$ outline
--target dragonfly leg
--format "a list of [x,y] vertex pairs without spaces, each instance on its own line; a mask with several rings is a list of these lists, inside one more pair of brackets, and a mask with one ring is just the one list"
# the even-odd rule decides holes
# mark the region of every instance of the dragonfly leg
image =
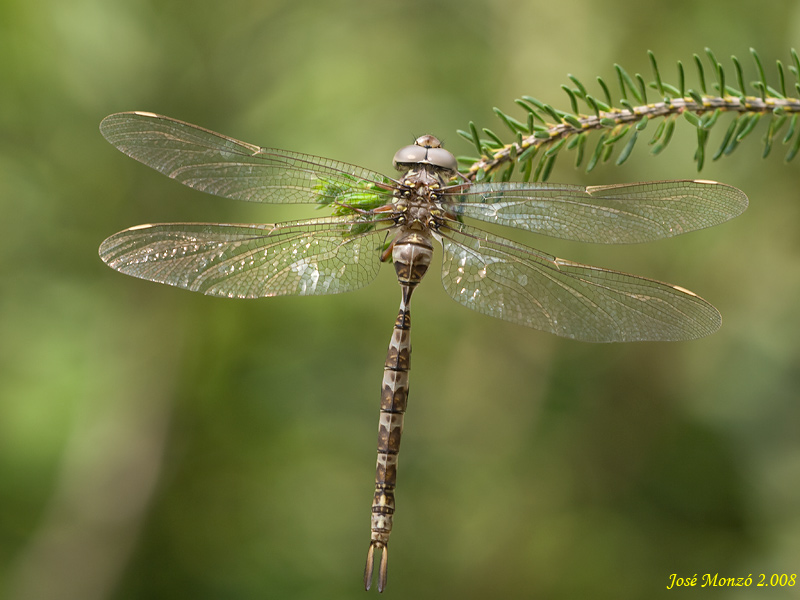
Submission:
[[393,240],[381,254],[380,258],[381,262],[385,262],[390,259],[388,258],[392,255],[395,241]]

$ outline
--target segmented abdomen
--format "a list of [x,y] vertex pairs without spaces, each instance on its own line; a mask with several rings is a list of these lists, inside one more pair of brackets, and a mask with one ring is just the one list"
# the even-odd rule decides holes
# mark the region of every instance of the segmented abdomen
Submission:
[[365,584],[368,590],[371,581],[375,551],[382,552],[378,581],[378,588],[381,592],[386,584],[387,546],[392,527],[395,504],[394,491],[396,484],[398,456],[408,398],[411,345],[410,340],[410,329],[411,325],[409,303],[413,291],[426,272],[432,257],[433,247],[429,237],[418,232],[410,231],[401,235],[395,240],[392,255],[397,276],[402,289],[402,298],[385,362],[381,396],[375,487],[375,492],[372,506],[371,539],[365,572]]

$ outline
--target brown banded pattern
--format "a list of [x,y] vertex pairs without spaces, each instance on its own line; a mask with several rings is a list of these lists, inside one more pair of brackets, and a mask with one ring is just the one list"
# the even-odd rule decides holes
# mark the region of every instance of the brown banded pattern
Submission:
[[473,182],[458,174],[456,158],[428,134],[396,152],[393,163],[402,176],[399,180],[357,166],[320,157],[245,143],[197,126],[153,113],[131,112],[107,116],[99,126],[106,139],[124,153],[187,186],[224,197],[262,203],[305,203],[332,208],[332,216],[273,224],[173,223],[135,226],[112,235],[101,244],[98,254],[109,266],[125,274],[214,296],[241,298],[335,294],[355,290],[371,282],[391,253],[401,291],[401,301],[384,367],[381,398],[374,499],[371,514],[371,536],[364,576],[365,588],[370,587],[378,560],[378,591],[386,589],[389,539],[393,522],[398,455],[409,388],[410,352],[410,298],[428,269],[435,239],[443,250],[441,279],[448,294],[456,301],[477,312],[575,340],[598,342],[689,340],[713,333],[720,325],[720,315],[712,305],[684,287],[562,259],[464,223],[465,218],[575,241],[602,243],[632,243],[662,239],[722,223],[746,210],[747,197],[738,189],[711,181],[681,180],[588,187],[546,182]]
[[395,508],[394,492],[396,485],[398,457],[409,390],[409,380],[411,345],[410,340],[411,318],[409,305],[412,293],[428,269],[433,253],[433,246],[429,236],[412,231],[400,237],[394,242],[392,256],[402,296],[386,358],[381,393],[375,485],[371,523],[371,538],[365,570],[365,589],[370,590],[376,552],[381,556],[378,574],[378,590],[382,592],[387,580],[388,550],[387,546],[392,527]]

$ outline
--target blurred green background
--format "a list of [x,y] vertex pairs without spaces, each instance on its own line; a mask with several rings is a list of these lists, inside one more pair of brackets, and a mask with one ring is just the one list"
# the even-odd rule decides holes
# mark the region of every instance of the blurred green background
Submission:
[[[470,121],[500,130],[492,106],[520,115],[512,100],[526,93],[568,110],[561,86],[572,72],[590,86],[599,74],[614,82],[613,62],[650,77],[646,49],[653,49],[668,80],[675,83],[675,64],[710,46],[727,67],[735,53],[755,79],[747,48],[757,48],[775,85],[774,60],[787,61],[800,32],[800,4],[777,0],[760,10],[745,1],[640,3],[629,0],[334,2],[122,0],[1,0],[0,5],[0,207],[0,593],[11,599],[139,599],[364,598],[360,579],[368,543],[381,369],[400,295],[389,267],[370,288],[342,296],[241,301],[211,298],[122,276],[101,264],[96,249],[105,236],[135,224],[173,220],[268,222],[301,217],[305,209],[241,204],[191,191],[128,159],[104,141],[96,128],[104,115],[123,110],[156,111],[254,143],[327,156],[390,173],[393,151],[426,131],[441,137],[457,155],[471,150],[454,132]],[[469,312],[448,299],[433,274],[414,297],[414,369],[402,456],[387,598],[652,598],[693,592],[665,590],[670,574],[754,577],[752,588],[695,591],[704,598],[797,598],[800,587],[758,589],[758,577],[800,571],[800,226],[799,163],[783,164],[783,147],[762,161],[758,135],[701,174],[743,188],[752,204],[744,216],[714,229],[639,247],[581,246],[528,235],[527,243],[569,258],[674,282],[699,293],[720,308],[725,323],[717,334],[695,342],[593,345],[567,341]],[[694,131],[680,119],[675,141],[654,159],[641,143],[624,167],[602,166],[588,176],[563,155],[550,180],[589,184],[694,177]],[[725,117],[709,143],[714,148],[728,122]]]

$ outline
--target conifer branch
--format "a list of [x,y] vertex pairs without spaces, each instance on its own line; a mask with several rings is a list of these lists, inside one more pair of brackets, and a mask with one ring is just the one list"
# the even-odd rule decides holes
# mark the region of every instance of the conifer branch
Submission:
[[[602,91],[599,97],[590,95],[586,87],[573,75],[567,75],[573,86],[561,85],[570,102],[571,111],[561,111],[528,95],[515,101],[524,110],[526,118],[523,122],[495,108],[498,117],[515,138],[513,142],[504,142],[495,132],[484,128],[482,138],[473,122],[468,131],[457,132],[475,146],[480,158],[460,157],[461,162],[470,165],[466,176],[474,182],[498,177],[508,180],[515,169],[520,171],[524,180],[546,180],[559,153],[564,149],[575,150],[577,167],[588,157],[585,170],[590,171],[599,163],[610,160],[616,145],[623,145],[615,164],[622,164],[630,155],[641,133],[651,121],[658,122],[649,143],[652,154],[658,154],[668,145],[677,124],[687,122],[696,129],[698,142],[694,158],[699,172],[704,164],[709,133],[724,112],[733,115],[718,148],[711,157],[713,161],[734,151],[742,140],[752,132],[764,116],[768,117],[768,127],[763,139],[763,157],[770,153],[775,137],[788,122],[788,130],[779,140],[790,147],[784,160],[791,161],[800,149],[800,129],[796,126],[800,113],[800,58],[795,50],[791,50],[792,62],[787,68],[796,81],[787,94],[787,75],[781,62],[776,63],[778,78],[777,89],[768,84],[760,56],[750,49],[759,78],[748,85],[755,94],[747,94],[742,65],[736,57],[731,57],[735,72],[735,88],[712,51],[706,48],[712,80],[708,86],[702,60],[697,54],[693,56],[699,88],[686,88],[684,68],[681,62],[677,62],[677,85],[668,84],[661,74],[653,52],[648,52],[654,80],[646,84],[641,74],[631,76],[619,65],[614,65],[621,98],[614,107],[609,86],[601,77],[596,78]],[[599,132],[594,150],[587,151],[587,142],[592,132]],[[648,90],[654,90],[659,101],[647,101]]]

